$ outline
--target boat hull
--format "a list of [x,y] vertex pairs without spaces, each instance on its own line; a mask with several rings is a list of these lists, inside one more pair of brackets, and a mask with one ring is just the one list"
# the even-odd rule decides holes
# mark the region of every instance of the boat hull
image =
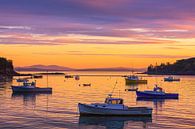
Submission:
[[171,79],[165,78],[164,81],[171,82],[176,81],[180,81],[180,79]]
[[32,93],[51,93],[52,92],[52,88],[38,88],[40,87],[32,88],[26,88],[19,86],[12,86],[12,89],[13,93],[29,93],[27,92]]
[[160,94],[152,94],[141,91],[136,91],[137,98],[141,98],[156,99],[178,99],[179,95],[174,93],[170,93]]
[[126,84],[126,85],[133,84],[147,84],[147,80],[130,80],[126,78],[125,80]]
[[95,107],[85,104],[83,104],[79,103],[78,105],[79,109],[79,112],[81,116],[88,116],[92,115],[103,116],[151,116],[152,114],[152,108],[144,107],[132,107],[128,109],[113,109],[103,108]]

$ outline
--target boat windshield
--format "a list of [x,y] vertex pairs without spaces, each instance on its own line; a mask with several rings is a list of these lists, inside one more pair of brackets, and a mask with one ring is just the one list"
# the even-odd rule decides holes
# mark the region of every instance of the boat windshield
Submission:
[[24,82],[23,85],[26,86],[35,86],[37,84],[35,82],[27,83],[29,82]]
[[105,103],[110,104],[123,104],[123,99],[115,98],[106,98]]
[[157,86],[156,84],[153,90],[153,91],[162,92],[164,90],[162,88]]
[[167,77],[170,79],[173,79],[173,77],[171,76]]

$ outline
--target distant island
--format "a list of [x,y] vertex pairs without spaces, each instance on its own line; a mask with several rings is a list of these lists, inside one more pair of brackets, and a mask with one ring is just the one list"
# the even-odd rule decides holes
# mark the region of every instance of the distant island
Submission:
[[34,65],[30,66],[18,67],[15,68],[17,72],[18,71],[32,71],[30,72],[34,71],[32,72],[41,71],[131,71],[142,72],[146,69],[142,68],[127,68],[121,67],[105,68],[82,68],[84,69],[71,68],[62,66],[54,65]]
[[12,60],[9,60],[3,57],[0,57],[0,81],[7,81],[11,79],[14,75],[18,75],[18,73],[14,70],[14,66],[13,65]]
[[168,63],[164,64],[166,63],[162,63],[159,65],[157,65],[155,66],[151,64],[152,65],[148,66],[147,71],[145,72],[146,74],[163,75],[195,75],[195,58],[190,58],[188,59],[184,59],[178,60],[174,63],[172,64]]

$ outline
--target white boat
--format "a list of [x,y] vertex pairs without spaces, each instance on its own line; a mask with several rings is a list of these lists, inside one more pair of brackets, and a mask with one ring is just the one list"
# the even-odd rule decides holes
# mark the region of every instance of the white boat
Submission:
[[110,95],[106,98],[105,103],[99,103],[85,104],[79,103],[78,106],[80,115],[92,115],[109,116],[151,116],[152,114],[152,108],[148,107],[129,107],[124,105],[123,103],[123,99],[119,98],[112,98],[112,95]]
[[171,81],[169,82],[174,81],[180,81],[180,78],[176,78],[172,76],[167,76],[169,77],[165,77],[164,80],[165,81]]
[[125,77],[126,85],[135,84],[147,84],[147,80],[145,80],[138,76],[134,75],[129,75],[131,76],[127,76]]
[[31,82],[29,83],[28,81],[24,81],[23,84],[24,85],[18,86],[11,86],[12,88],[13,93],[27,93],[32,92],[30,93],[34,92],[32,93],[45,92],[52,92],[52,88],[48,87],[44,88],[36,87],[36,82]]

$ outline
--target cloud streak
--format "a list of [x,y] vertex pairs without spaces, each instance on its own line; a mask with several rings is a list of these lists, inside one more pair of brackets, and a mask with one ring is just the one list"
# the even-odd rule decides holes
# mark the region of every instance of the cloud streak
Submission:
[[[83,1],[71,0],[19,0],[0,0],[0,17],[4,17],[0,19],[0,36],[5,37],[9,35],[13,35],[9,39],[1,38],[0,41],[1,44],[25,44],[56,45],[70,44],[74,43],[87,44],[144,44],[162,44],[166,43],[168,44],[173,43],[172,39],[183,38],[193,38],[195,35],[195,27],[194,23],[195,17],[194,13],[195,11],[194,5],[195,1],[191,0],[183,1],[185,0],[152,0],[148,1],[144,0],[108,0],[104,1],[100,0],[87,0]],[[21,35],[45,35],[45,37],[29,38],[21,40]],[[126,40],[102,40],[104,37],[126,38]],[[89,37],[84,39],[83,37],[78,38],[79,35],[87,36]],[[156,41],[159,38],[164,38],[163,42]],[[54,36],[59,38],[56,38],[51,40]],[[75,35],[77,35],[77,39],[75,40]],[[93,40],[88,38],[93,37]],[[63,34],[64,38],[61,37]]]
[[168,55],[154,54],[99,54],[85,53],[74,53],[70,54],[66,54],[68,55],[83,56],[118,56],[130,58],[187,58],[190,56],[184,56],[172,55]]

